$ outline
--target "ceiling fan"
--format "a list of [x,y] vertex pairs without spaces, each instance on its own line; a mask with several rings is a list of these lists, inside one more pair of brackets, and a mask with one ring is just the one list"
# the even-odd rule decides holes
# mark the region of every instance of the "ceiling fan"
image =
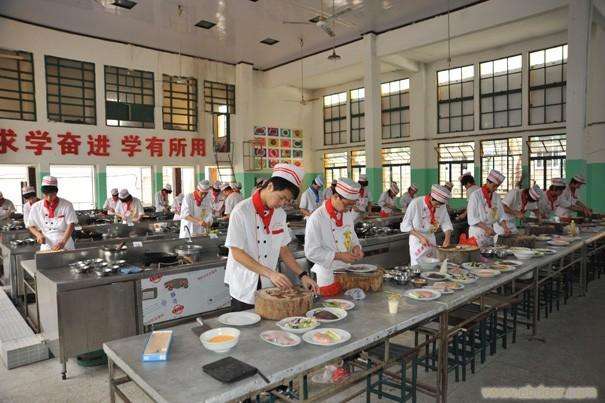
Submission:
[[[323,0],[321,0],[321,11],[318,17],[316,22],[306,21],[291,21],[287,20],[283,21],[283,24],[306,25],[315,25],[323,31],[330,37],[335,37],[334,26],[335,21],[340,17],[348,12],[352,11],[352,7],[347,7],[341,10],[336,13],[335,10],[334,0],[332,2],[332,14],[327,16],[324,15],[323,8]],[[345,25],[351,25],[340,21],[339,22]]]
[[303,54],[303,50],[304,42],[302,37],[299,39],[301,51],[300,64],[300,70],[301,74],[300,81],[300,94],[301,98],[298,100],[285,100],[285,102],[294,102],[298,103],[303,106],[320,99],[321,98],[305,99],[304,94],[304,74],[303,65],[304,61]]

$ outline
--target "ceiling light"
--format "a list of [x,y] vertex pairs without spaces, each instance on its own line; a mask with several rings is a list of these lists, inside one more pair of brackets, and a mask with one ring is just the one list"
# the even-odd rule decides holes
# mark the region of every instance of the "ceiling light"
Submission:
[[137,3],[136,1],[128,0],[114,0],[112,4],[114,6],[123,8],[128,9],[132,9]]
[[270,46],[274,45],[280,41],[275,39],[268,37],[259,42]]
[[337,61],[341,59],[341,56],[337,54],[336,53],[334,48],[333,51],[328,57],[328,60],[335,61]]
[[195,24],[195,26],[206,29],[210,29],[216,25],[216,23],[210,21],[204,20],[202,20]]

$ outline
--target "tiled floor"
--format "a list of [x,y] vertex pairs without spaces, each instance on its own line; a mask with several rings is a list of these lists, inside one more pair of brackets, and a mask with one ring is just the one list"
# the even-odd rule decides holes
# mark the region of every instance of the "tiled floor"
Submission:
[[[539,337],[545,341],[529,340],[524,327],[520,329],[517,343],[505,350],[499,349],[497,354],[488,358],[485,364],[478,365],[475,375],[469,375],[466,382],[450,381],[448,402],[481,402],[481,388],[488,386],[523,386],[527,385],[564,386],[594,386],[600,391],[598,401],[605,401],[605,300],[605,278],[590,283],[589,295],[582,298],[575,296],[564,306],[547,320],[542,320],[539,325]],[[107,371],[105,367],[81,368],[71,361],[69,365],[69,379],[65,381],[60,380],[60,364],[54,359],[8,371],[0,364],[0,402],[108,402]],[[147,398],[134,385],[125,385],[122,390],[136,402],[147,402]],[[434,379],[434,373],[425,374],[423,370],[420,377]],[[420,394],[419,402],[435,401]],[[353,401],[365,401],[365,395]],[[499,403],[506,400],[492,400]]]

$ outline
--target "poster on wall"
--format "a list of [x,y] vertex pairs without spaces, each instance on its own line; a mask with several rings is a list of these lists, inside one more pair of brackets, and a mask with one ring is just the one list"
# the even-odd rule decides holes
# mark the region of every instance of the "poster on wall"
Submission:
[[254,169],[272,168],[278,163],[290,163],[302,167],[303,163],[303,135],[301,130],[285,128],[279,128],[264,126],[254,126],[255,148],[253,165]]

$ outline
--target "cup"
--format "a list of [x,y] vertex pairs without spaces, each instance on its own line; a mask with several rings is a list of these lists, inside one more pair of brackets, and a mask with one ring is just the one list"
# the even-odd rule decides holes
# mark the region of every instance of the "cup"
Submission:
[[388,310],[390,314],[395,314],[398,312],[398,308],[400,299],[400,295],[396,294],[389,294],[387,298],[388,306]]

